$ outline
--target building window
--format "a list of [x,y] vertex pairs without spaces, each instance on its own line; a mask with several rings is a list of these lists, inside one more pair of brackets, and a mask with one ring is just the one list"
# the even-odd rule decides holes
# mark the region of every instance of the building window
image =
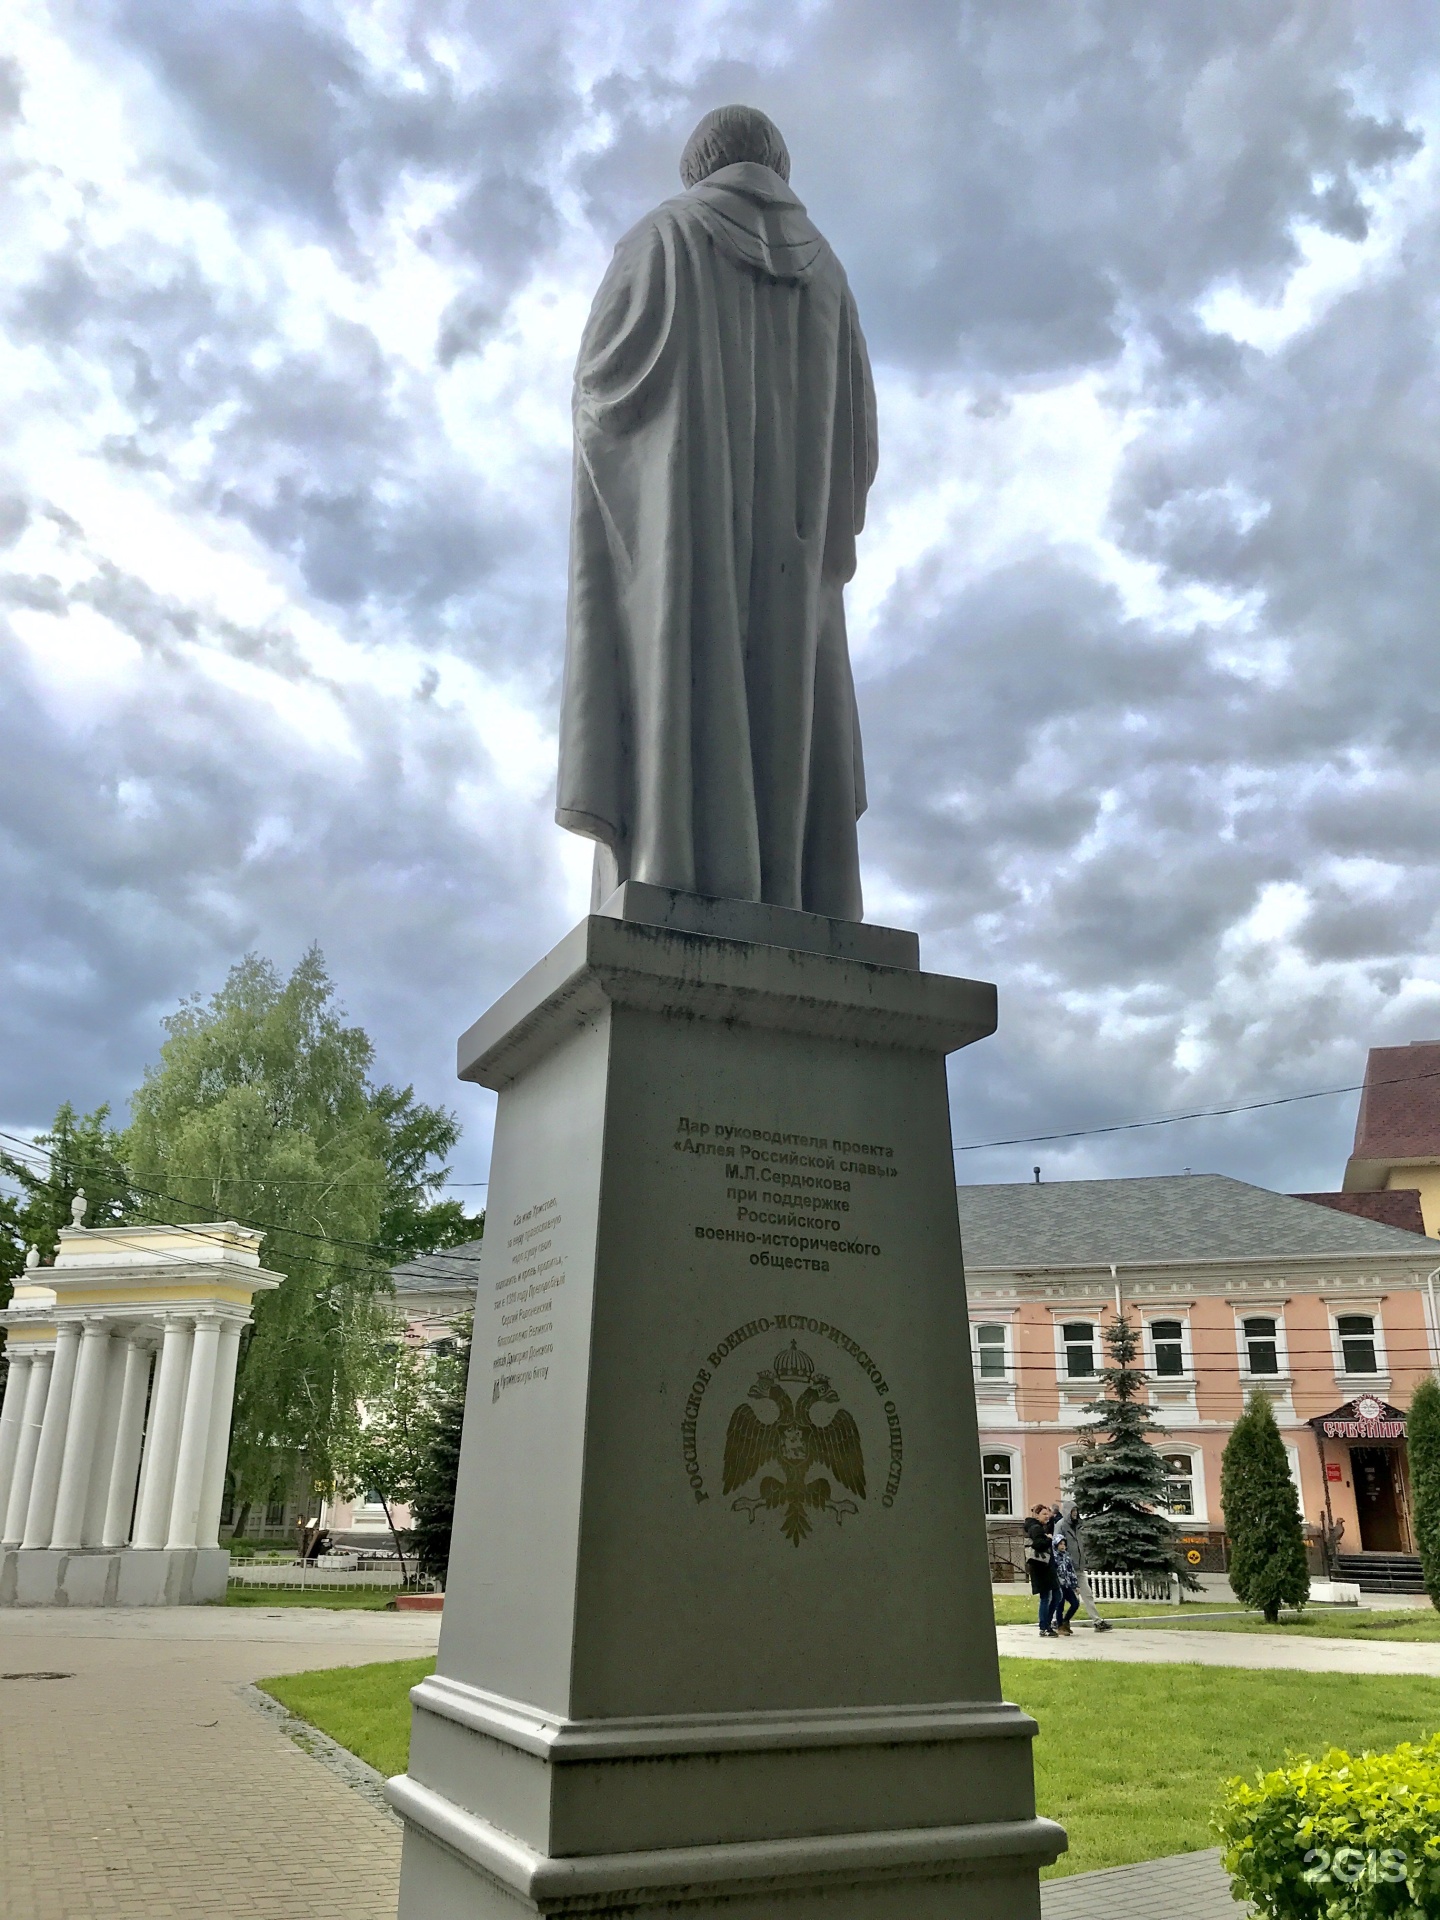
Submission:
[[1166,1506],[1172,1515],[1193,1516],[1195,1509],[1193,1457],[1189,1454],[1176,1453],[1163,1455],[1166,1479]]
[[1179,1320],[1158,1320],[1152,1322],[1150,1328],[1153,1350],[1155,1375],[1160,1378],[1175,1378],[1184,1376],[1183,1325]]
[[994,1516],[1008,1516],[1014,1514],[1013,1457],[1008,1453],[984,1453],[982,1461],[985,1513]]
[[1094,1347],[1095,1329],[1092,1323],[1065,1323],[1062,1327],[1062,1337],[1065,1354],[1065,1371],[1068,1378],[1094,1378],[1096,1373]]
[[987,1324],[976,1327],[976,1339],[978,1358],[978,1377],[983,1380],[992,1379],[1003,1379],[1007,1377],[1007,1330],[1003,1324]]
[[1349,1314],[1337,1316],[1337,1328],[1340,1340],[1343,1372],[1347,1374],[1364,1374],[1373,1375],[1379,1373],[1374,1320],[1370,1315]]
[[1275,1319],[1267,1317],[1248,1317],[1242,1322],[1247,1358],[1247,1371],[1252,1375],[1275,1375],[1279,1373],[1277,1326]]

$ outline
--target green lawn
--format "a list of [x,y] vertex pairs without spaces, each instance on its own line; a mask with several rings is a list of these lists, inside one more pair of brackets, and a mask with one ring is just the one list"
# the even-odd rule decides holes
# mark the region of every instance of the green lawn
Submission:
[[[1149,1602],[1119,1602],[1115,1603],[1099,1603],[1098,1610],[1102,1616],[1114,1619],[1153,1616],[1175,1619],[1210,1612],[1235,1611],[1235,1602],[1187,1602],[1178,1608],[1167,1603]],[[996,1624],[1037,1626],[1038,1600],[1036,1596],[1021,1594],[1016,1596],[996,1596],[994,1600]],[[1076,1615],[1077,1622],[1083,1621],[1085,1615]]]
[[[1035,1747],[1038,1809],[1067,1826],[1072,1847],[1051,1873],[1068,1874],[1212,1846],[1208,1816],[1227,1778],[1278,1764],[1289,1752],[1319,1754],[1331,1746],[1383,1748],[1440,1730],[1440,1680],[1366,1675],[1308,1674],[1145,1664],[1072,1667],[1057,1661],[1010,1659],[1001,1661],[1005,1694],[1035,1716],[1042,1730]],[[260,1683],[269,1694],[387,1775],[402,1771],[408,1756],[410,1688],[433,1669],[433,1660],[414,1660],[283,1676]]]
[[226,1590],[225,1605],[272,1609],[294,1607],[383,1610],[401,1589],[377,1587],[334,1591],[299,1588],[278,1588],[268,1589],[231,1587]]
[[433,1657],[306,1672],[262,1680],[257,1684],[282,1705],[319,1728],[385,1776],[403,1772],[407,1763],[410,1733],[409,1690],[434,1670]]
[[1067,1825],[1072,1847],[1052,1873],[1085,1871],[1215,1845],[1208,1817],[1226,1779],[1276,1765],[1288,1752],[1318,1754],[1334,1745],[1354,1749],[1389,1747],[1404,1739],[1421,1739],[1440,1727],[1440,1680],[1350,1674],[1310,1674],[1172,1665],[1088,1665],[1081,1673],[1060,1661],[1002,1660],[1005,1691],[1040,1722],[1036,1763],[1038,1809]]

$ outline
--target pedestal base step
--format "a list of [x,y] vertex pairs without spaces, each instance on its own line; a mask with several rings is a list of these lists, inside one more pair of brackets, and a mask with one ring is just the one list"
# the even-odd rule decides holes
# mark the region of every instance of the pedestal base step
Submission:
[[42,1549],[0,1548],[0,1607],[145,1607],[223,1602],[230,1563],[227,1549]]
[[1067,1845],[1062,1828],[1038,1818],[939,1829],[927,1828],[665,1849],[612,1855],[548,1857],[403,1775],[389,1783],[390,1799],[407,1824],[402,1867],[402,1911],[424,1913],[432,1920],[516,1920],[517,1915],[683,1915],[686,1920],[771,1920],[781,1912],[790,1920],[954,1920],[959,1885],[966,1920],[1039,1920],[1037,1869],[1053,1861]]

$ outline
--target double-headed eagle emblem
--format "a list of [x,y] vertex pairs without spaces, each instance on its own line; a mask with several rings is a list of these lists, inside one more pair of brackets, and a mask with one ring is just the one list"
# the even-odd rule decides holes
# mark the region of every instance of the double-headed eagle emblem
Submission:
[[812,1358],[794,1344],[776,1358],[771,1369],[761,1370],[748,1398],[774,1401],[778,1417],[765,1420],[743,1402],[732,1414],[727,1431],[723,1467],[723,1491],[727,1494],[747,1484],[769,1462],[778,1463],[784,1479],[769,1474],[760,1481],[759,1496],[735,1499],[732,1510],[746,1512],[753,1523],[757,1510],[784,1508],[782,1530],[795,1546],[812,1530],[807,1508],[829,1511],[840,1525],[845,1515],[859,1512],[854,1500],[832,1500],[831,1481],[826,1477],[807,1478],[813,1465],[824,1466],[842,1486],[865,1498],[865,1476],[860,1432],[852,1414],[841,1408],[821,1427],[813,1423],[810,1409],[817,1403],[839,1401],[827,1377],[817,1373]]

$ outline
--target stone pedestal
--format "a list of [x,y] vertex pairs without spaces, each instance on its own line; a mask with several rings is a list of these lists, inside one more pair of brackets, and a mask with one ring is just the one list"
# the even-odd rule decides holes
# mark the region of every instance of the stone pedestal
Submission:
[[992,987],[919,973],[913,935],[630,887],[575,930],[461,1040],[460,1074],[501,1092],[447,1601],[436,1676],[416,1688],[410,1772],[390,1786],[405,1823],[402,1920],[547,1913],[905,1920],[1034,1920],[1040,1868],[1065,1845],[1062,1830],[1034,1816],[1029,1718],[1000,1701],[943,1060],[995,1027]]

